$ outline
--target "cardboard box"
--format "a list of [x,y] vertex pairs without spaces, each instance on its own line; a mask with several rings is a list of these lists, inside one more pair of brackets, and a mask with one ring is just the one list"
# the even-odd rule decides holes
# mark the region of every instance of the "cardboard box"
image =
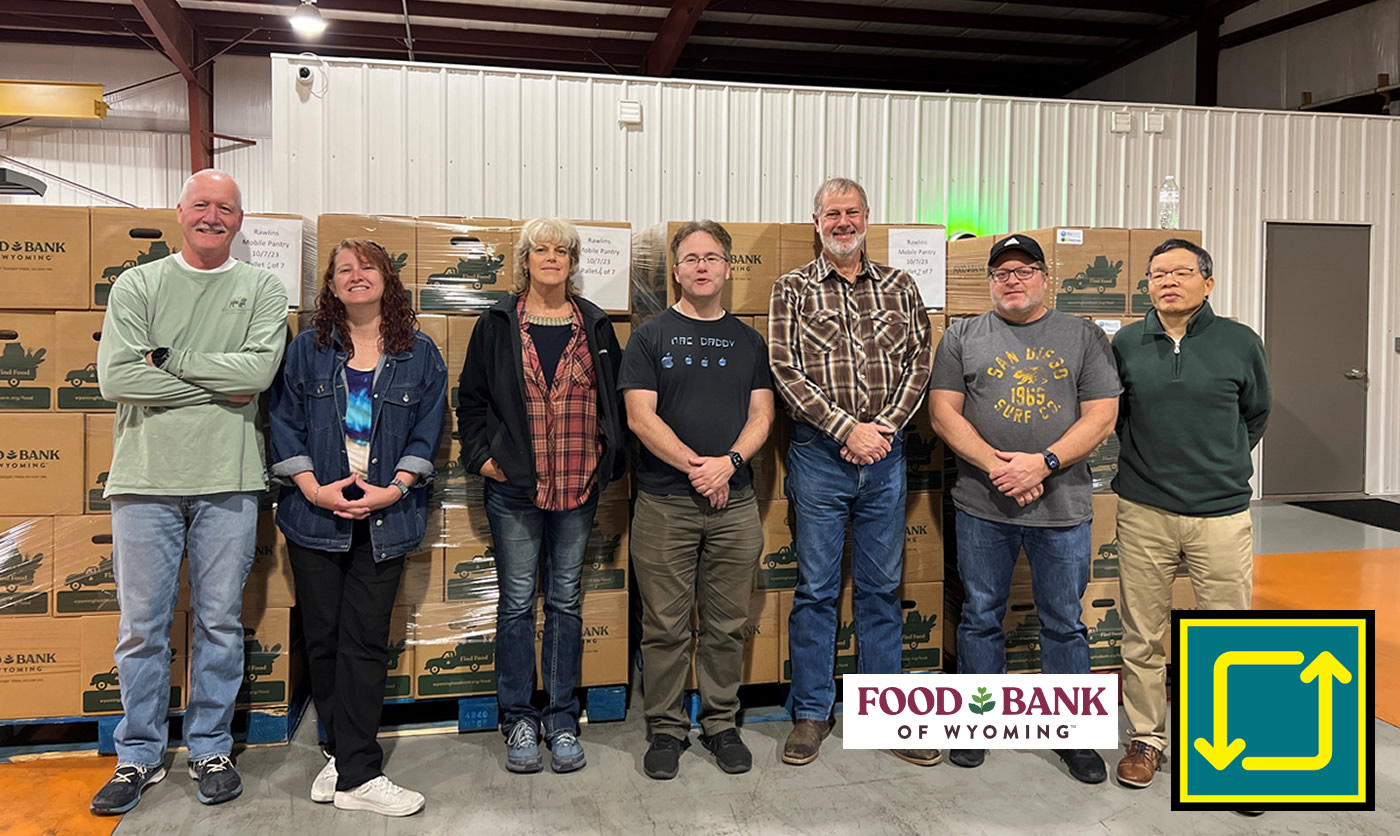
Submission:
[[53,519],[48,517],[0,517],[0,617],[46,615],[52,613],[52,602],[54,550]]
[[906,459],[906,479],[907,489],[910,493],[943,491],[945,487],[945,473],[948,468],[948,451],[942,440],[937,437],[932,427],[928,399],[924,398],[904,432],[904,447]]
[[900,588],[901,607],[903,614],[902,638],[904,643],[902,654],[902,671],[938,671],[943,669],[944,632],[943,627],[944,583],[940,582],[921,582],[913,583],[906,581]]
[[631,223],[623,221],[574,221],[581,240],[580,266],[578,277],[582,295],[609,314],[628,314],[631,309]]
[[414,667],[414,649],[410,642],[410,624],[412,620],[412,609],[408,607],[395,607],[392,611],[388,641],[389,656],[387,664],[388,675],[386,680],[385,697],[389,699],[398,699],[411,698],[413,693],[412,684]]
[[616,591],[626,591],[628,587],[627,577],[629,550],[630,506],[625,500],[620,502],[612,501],[600,501],[588,539],[583,562],[581,584],[583,590]]
[[[781,237],[779,224],[763,223],[723,223],[731,238],[731,275],[722,292],[724,306],[730,313],[767,315],[773,284],[782,273],[779,269]],[[679,288],[674,279],[674,263],[669,250],[670,240],[683,223],[673,221],[667,225],[665,244],[666,282],[668,290],[668,304],[674,304],[679,298]]]
[[54,517],[54,614],[60,616],[71,616],[95,613],[113,613],[119,610],[113,566],[112,533],[110,515]]
[[404,557],[405,562],[397,595],[395,599],[395,606],[416,606],[444,603],[445,585],[443,570],[443,549],[437,548],[417,551]]
[[100,312],[75,312],[59,311],[54,316],[57,348],[52,359],[57,410],[96,411],[115,410],[116,404],[103,399],[100,392],[96,361],[105,315]]
[[625,350],[630,339],[632,328],[630,319],[625,318],[613,317],[612,322],[615,335],[620,347]]
[[114,439],[114,414],[94,414],[84,416],[85,438],[85,484],[84,497],[86,514],[105,514],[110,512],[110,501],[103,496],[113,455]]
[[[80,714],[85,715],[122,714],[120,682],[114,659],[114,651],[118,640],[120,615],[107,615],[91,615],[77,620],[81,627],[81,668],[78,680]],[[171,658],[169,710],[176,711],[185,708],[188,692],[188,646],[189,634],[186,612],[175,612],[170,637]]]
[[244,590],[244,609],[259,610],[295,606],[297,602],[294,578],[287,543],[283,534],[276,526],[274,513],[265,511],[259,514],[254,560]]
[[51,411],[55,401],[54,393],[58,379],[56,355],[58,346],[55,313],[20,313],[2,312],[0,316],[0,382],[0,411]]
[[761,502],[767,500],[786,500],[786,457],[791,436],[792,421],[785,410],[779,405],[768,437],[749,463],[753,472],[753,484],[756,498]]
[[[1121,647],[1123,636],[1119,584],[1115,581],[1090,582],[1081,598],[1082,612],[1081,619],[1088,629],[1091,670],[1109,670],[1121,667]],[[1003,624],[1006,634],[1006,655],[1008,672],[1035,672],[1040,670],[1040,620],[1030,587],[1013,583],[1006,615]]]
[[931,582],[941,582],[944,578],[943,517],[943,495],[939,493],[910,493],[907,498],[905,522],[904,568],[902,579],[904,584]]
[[80,712],[79,689],[81,670],[81,619],[0,619],[0,648],[4,648],[4,664],[0,664],[0,719],[14,719],[75,716]]
[[496,691],[495,655],[496,601],[470,601],[460,603],[423,605],[416,608],[411,630],[414,666],[414,697],[425,698],[490,694]]
[[100,207],[91,209],[91,239],[90,280],[92,309],[105,309],[112,285],[126,269],[157,261],[180,250],[183,244],[183,234],[174,209],[141,209]]
[[[1050,260],[1051,288],[1047,289],[1047,303],[1058,310],[1073,314],[1100,313],[1128,313],[1129,297],[1137,280],[1130,278],[1127,261],[1129,256],[1129,232],[1123,229],[1061,227],[1046,231],[1052,234],[1042,237],[1034,233]],[[1052,292],[1054,301],[1049,302]]]
[[[448,365],[450,374],[452,373],[451,364],[448,360],[449,348],[449,330],[448,321],[455,318],[440,314],[421,314],[417,314],[418,330],[431,339]],[[460,374],[460,367],[454,371]]]
[[494,549],[489,540],[466,543],[443,549],[443,574],[445,578],[445,600],[449,602],[479,600],[497,601],[499,594],[498,579]]
[[1131,284],[1131,304],[1129,310],[1134,314],[1145,314],[1151,307],[1151,301],[1148,293],[1147,276],[1150,266],[1150,255],[1157,246],[1171,238],[1182,239],[1202,247],[1203,238],[1200,230],[1129,229],[1129,256],[1125,273]]
[[[467,474],[461,465],[462,446],[455,436],[445,434],[445,439],[435,459],[436,474],[431,486],[430,506],[443,507],[483,507],[485,478],[477,474]],[[468,537],[463,543],[471,542]]]
[[507,219],[475,219],[455,217],[422,217],[418,219],[416,276],[418,309],[424,311],[473,312],[488,309],[510,293],[516,277],[515,248],[518,223]]
[[941,313],[929,313],[928,317],[930,325],[930,330],[931,358],[936,356],[937,349],[946,330],[948,319],[946,315]]
[[[439,509],[435,513],[430,511],[428,530],[430,537],[434,530],[433,521],[435,515],[441,520],[441,532],[439,538],[442,545],[448,547],[491,540],[491,531],[484,505],[471,505],[463,507],[451,507]],[[429,542],[425,536],[425,546]]]
[[51,206],[24,204],[0,205],[0,294],[6,309],[32,309],[49,311],[62,309],[87,310],[90,304],[88,283],[91,272],[90,255],[90,209],[86,207]]
[[[589,592],[583,595],[581,607],[582,629],[582,648],[580,686],[615,685],[628,683],[628,596],[626,590],[618,592]],[[540,664],[542,651],[545,613],[542,605],[536,609],[536,681],[543,681]]]
[[82,513],[85,481],[84,416],[80,414],[34,414],[0,413],[0,509],[11,515],[77,515]]
[[[416,256],[417,250],[417,223],[413,217],[389,215],[323,214],[317,218],[317,249],[313,285],[319,290],[321,278],[330,267],[330,253],[344,240],[355,238],[366,239],[376,242],[385,249],[398,272],[402,283],[412,298],[417,274]],[[302,300],[304,310],[317,306],[314,292],[310,297]]]
[[[444,357],[449,374],[448,403],[450,410],[454,410],[459,406],[458,382],[464,367],[472,334],[477,320],[477,316],[449,316],[448,321],[448,335]],[[455,411],[451,416],[451,425],[456,428]]]
[[1090,470],[1093,490],[1096,493],[1112,493],[1112,480],[1117,476],[1120,447],[1120,442],[1116,433],[1111,433],[1090,455],[1086,460]]
[[[813,222],[781,224],[779,232],[780,244],[778,271],[779,276],[800,268],[817,258],[822,251],[819,235]],[[763,313],[768,313],[766,308]]]
[[[250,610],[245,608],[243,614],[244,652],[244,682],[237,696],[237,705],[241,707],[251,706],[286,705],[301,673],[300,638],[293,632],[292,611],[288,608],[271,608],[263,610]],[[191,633],[193,637],[195,625],[191,619]]]
[[797,551],[795,539],[795,528],[787,500],[757,501],[763,531],[764,545],[756,580],[756,588],[761,590],[778,589],[790,589],[795,587],[797,579]]
[[975,315],[987,312],[992,309],[988,276],[988,264],[991,247],[1002,235],[992,236],[986,236],[949,240],[948,245],[946,275],[947,297],[946,313]]

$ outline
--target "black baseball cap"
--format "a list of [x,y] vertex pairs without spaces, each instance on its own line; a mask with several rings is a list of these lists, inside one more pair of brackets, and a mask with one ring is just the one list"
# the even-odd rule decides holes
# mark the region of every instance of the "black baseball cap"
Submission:
[[1027,255],[1035,262],[1045,263],[1045,256],[1039,243],[1033,238],[1024,234],[1013,234],[996,242],[990,251],[988,264],[989,268],[1004,254],[1011,251],[1018,251]]

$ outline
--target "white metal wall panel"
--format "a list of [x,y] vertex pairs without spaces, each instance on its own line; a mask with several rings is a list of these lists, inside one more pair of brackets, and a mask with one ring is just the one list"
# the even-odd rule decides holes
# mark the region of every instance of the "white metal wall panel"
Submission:
[[[1155,221],[1157,187],[1167,174],[1175,174],[1183,189],[1182,224],[1203,229],[1220,277],[1214,300],[1221,311],[1263,329],[1263,228],[1266,221],[1359,222],[1373,227],[1371,396],[1368,409],[1369,492],[1400,492],[1400,367],[1391,348],[1400,320],[1400,297],[1390,286],[1400,270],[1395,179],[1400,133],[1393,120],[1365,117],[884,92],[799,89],[317,59],[318,81],[309,92],[293,81],[294,55],[273,58],[272,205],[309,215],[330,211],[507,216],[550,214],[631,221],[636,226],[701,215],[725,221],[800,221],[809,218],[812,191],[825,176],[856,176],[868,188],[874,221],[945,223],[953,235],[1058,225],[1149,226]],[[625,98],[642,103],[642,126],[619,126],[616,102]],[[1111,112],[1127,108],[1134,124],[1125,136],[1109,132]],[[1163,134],[1144,133],[1144,119],[1153,110],[1165,118]]]

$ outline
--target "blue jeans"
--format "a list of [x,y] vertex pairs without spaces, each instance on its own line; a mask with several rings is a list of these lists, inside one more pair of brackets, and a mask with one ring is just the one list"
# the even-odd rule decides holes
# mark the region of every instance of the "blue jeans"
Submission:
[[853,599],[859,673],[884,674],[901,673],[902,637],[902,612],[897,590],[902,576],[906,487],[906,471],[902,433],[891,437],[892,451],[883,459],[870,466],[851,465],[840,458],[841,444],[808,424],[795,423],[787,458],[787,493],[795,515],[798,576],[789,623],[789,650],[792,667],[792,713],[795,720],[827,720],[835,702],[834,662],[843,547],[848,524],[852,529]]
[[[497,613],[496,656],[497,686],[503,732],[522,719],[542,721],[547,739],[563,731],[578,733],[579,704],[575,692],[580,676],[582,648],[581,607],[581,568],[597,505],[597,492],[582,506],[568,511],[545,511],[534,505],[533,491],[489,480],[485,484],[485,505],[494,543],[499,593]],[[535,665],[535,599],[541,556],[547,556],[544,581],[545,615],[541,661],[542,684],[549,701],[543,715],[532,706]]]
[[183,730],[191,761],[232,752],[230,727],[236,698],[244,677],[242,593],[254,556],[259,493],[237,492],[195,496],[118,495],[111,498],[114,572],[120,609],[120,629],[115,655],[124,714],[114,733],[119,763],[151,767],[162,764],[167,746],[171,653],[169,638],[178,591],[178,575],[183,552],[188,554],[193,634],[190,655],[190,690]]
[[1030,562],[1034,602],[1040,622],[1041,672],[1056,674],[1082,674],[1091,671],[1086,628],[1081,621],[1081,599],[1089,580],[1091,535],[1089,521],[1067,527],[1032,527],[986,520],[960,510],[956,511],[957,558],[966,594],[957,634],[959,673],[997,674],[1006,672],[1005,632],[1003,628],[1014,567],[1023,546]]

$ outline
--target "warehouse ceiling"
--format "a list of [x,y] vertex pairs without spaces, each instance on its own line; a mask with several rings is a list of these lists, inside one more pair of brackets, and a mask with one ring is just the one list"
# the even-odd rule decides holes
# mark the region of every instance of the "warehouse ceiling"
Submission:
[[[1022,0],[1017,4],[980,0],[864,0],[855,3],[806,0],[500,0],[317,0],[328,29],[315,41],[299,37],[288,22],[296,0],[178,0],[211,53],[255,54],[312,51],[320,55],[409,60],[429,61],[581,72],[802,85],[1058,97],[1191,31],[1203,15],[1219,15],[1248,4],[1236,0]],[[153,0],[3,0],[0,4],[0,41],[160,48],[157,38],[134,3]]]

